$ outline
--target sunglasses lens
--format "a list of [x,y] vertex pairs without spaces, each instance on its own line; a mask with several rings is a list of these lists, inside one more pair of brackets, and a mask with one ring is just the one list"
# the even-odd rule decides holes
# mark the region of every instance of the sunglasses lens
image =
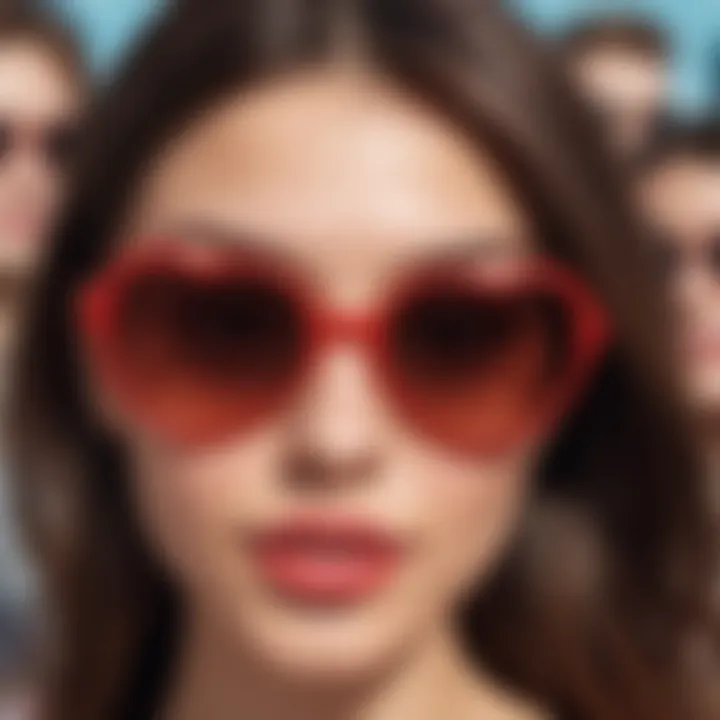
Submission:
[[0,120],[0,162],[4,161],[8,156],[12,148],[12,130],[9,123]]
[[256,278],[198,279],[167,270],[140,275],[126,287],[119,307],[117,334],[126,376],[138,391],[144,405],[156,422],[172,432],[189,440],[210,438],[239,429],[255,420],[284,395],[301,361],[303,341],[299,313],[292,299],[278,283]]
[[677,241],[666,233],[656,233],[654,249],[655,264],[662,280],[671,280],[676,273],[682,262],[681,252],[679,251]]
[[415,419],[421,419],[436,434],[451,442],[471,447],[485,448],[502,443],[510,436],[536,404],[543,402],[550,388],[557,385],[568,356],[568,318],[560,301],[548,295],[495,296],[474,289],[435,289],[407,303],[395,317],[391,330],[392,364],[403,388],[402,399]]
[[720,232],[711,238],[709,249],[709,266],[716,280],[720,281]]

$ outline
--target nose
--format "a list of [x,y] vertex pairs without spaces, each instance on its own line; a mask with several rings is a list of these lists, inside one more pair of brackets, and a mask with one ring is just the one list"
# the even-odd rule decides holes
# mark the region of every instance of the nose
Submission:
[[28,151],[23,151],[17,153],[9,162],[8,171],[12,176],[16,191],[25,203],[45,203],[52,192],[56,183],[44,160],[35,153]]
[[379,476],[384,462],[384,447],[388,440],[390,430],[383,407],[371,380],[369,368],[360,354],[351,347],[338,347],[323,358],[313,373],[292,417],[286,459],[286,478],[295,484],[319,490],[362,485],[371,482]]

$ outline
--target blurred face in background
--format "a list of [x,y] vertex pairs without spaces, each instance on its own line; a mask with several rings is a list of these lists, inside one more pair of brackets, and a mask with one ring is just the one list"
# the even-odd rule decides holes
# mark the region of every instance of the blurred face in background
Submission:
[[62,199],[67,166],[74,142],[75,129],[82,100],[78,82],[56,52],[33,38],[0,38],[0,276],[24,275],[32,270],[57,213]]
[[647,178],[643,186],[643,199],[648,217],[660,244],[661,255],[670,281],[680,326],[679,350],[686,372],[686,380],[691,399],[701,415],[720,416],[720,159],[682,156],[667,160]]
[[[187,598],[192,624],[233,655],[246,652],[256,667],[315,680],[365,677],[419,649],[447,643],[453,610],[464,594],[490,574],[519,523],[537,448],[531,442],[482,458],[467,456],[417,434],[393,413],[364,356],[349,342],[328,350],[291,406],[247,433],[198,447],[164,441],[118,409],[99,385],[98,396],[115,431],[123,436],[133,456],[136,498],[147,536]],[[398,277],[439,261],[479,262],[486,257],[527,258],[533,254],[532,232],[524,212],[492,159],[439,114],[380,79],[331,70],[279,80],[223,102],[172,142],[152,166],[127,230],[135,246],[169,243],[191,263],[226,266],[235,252],[277,260],[310,285],[327,306],[352,312],[379,306]]]
[[588,49],[578,54],[572,61],[572,70],[581,90],[604,122],[611,141],[622,157],[632,157],[648,142],[666,106],[668,90],[668,68],[664,57],[619,46],[608,45]]
[[31,37],[3,37],[0,33],[0,400],[5,394],[6,365],[12,358],[19,303],[25,295],[26,285],[43,250],[63,199],[67,171],[75,142],[76,127],[83,99],[78,79],[58,51],[39,39]]

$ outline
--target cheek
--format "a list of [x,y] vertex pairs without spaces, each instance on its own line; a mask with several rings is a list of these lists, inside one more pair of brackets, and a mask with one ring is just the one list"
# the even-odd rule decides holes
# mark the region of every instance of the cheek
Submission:
[[433,472],[422,478],[429,526],[427,541],[428,562],[433,566],[428,579],[454,596],[482,582],[503,554],[503,550],[517,530],[528,492],[531,464],[528,458],[515,457],[490,462],[461,464],[448,462],[435,467]]
[[720,408],[720,352],[712,361],[696,362],[687,376],[686,383],[691,402],[694,408],[702,414],[710,413],[715,416]]
[[240,533],[247,524],[246,519],[269,513],[267,478],[272,478],[271,455],[262,440],[254,443],[245,443],[240,451],[220,450],[187,455],[142,447],[134,453],[134,491],[137,511],[150,548],[181,583],[202,591],[225,584],[233,578],[242,581],[241,555],[238,551],[241,540]]
[[[61,203],[61,192],[58,179],[44,170],[35,168],[31,171],[8,169],[6,178],[0,179],[0,266],[7,271],[26,272],[32,269],[42,254],[53,220]],[[22,213],[18,216],[18,208],[23,208]]]
[[683,303],[682,308],[679,350],[688,370],[687,379],[692,389],[701,396],[706,393],[713,396],[715,403],[720,395],[720,292],[714,287],[698,283],[696,288],[689,288],[681,299]]
[[679,278],[673,287],[674,299],[682,314],[682,317],[689,326],[708,326],[717,324],[717,312],[720,308],[720,292],[717,281],[711,277],[706,277],[699,274],[689,278],[685,277]]
[[707,300],[707,306],[703,309],[710,331],[720,335],[720,283],[716,277],[713,281],[712,291],[708,293]]

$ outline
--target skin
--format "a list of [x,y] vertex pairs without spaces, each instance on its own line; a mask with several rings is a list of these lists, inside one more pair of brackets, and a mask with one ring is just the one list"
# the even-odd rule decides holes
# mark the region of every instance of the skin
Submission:
[[719,436],[720,420],[720,279],[702,257],[709,243],[720,234],[720,160],[678,156],[668,161],[647,177],[641,186],[641,199],[648,217],[661,236],[681,253],[682,263],[671,279],[671,287],[679,321],[680,331],[678,350],[685,369],[686,384],[689,397],[700,423],[703,436],[707,438],[712,464],[720,468]]
[[[62,202],[65,184],[63,174],[46,161],[30,140],[22,139],[15,151],[0,160],[0,398],[4,395],[5,367],[12,353],[19,304],[24,296],[24,287],[38,261],[46,239]],[[43,128],[73,121],[80,113],[83,97],[76,78],[72,77],[55,53],[32,39],[17,38],[0,40],[0,122],[8,123],[14,128]]]
[[[0,272],[27,272],[34,264],[62,200],[64,182],[62,173],[46,162],[41,153],[32,144],[25,141],[19,143],[17,150],[0,162]],[[0,120],[7,122],[14,128],[45,128],[73,121],[79,113],[82,99],[78,84],[53,52],[31,40],[16,39],[0,42]]]
[[[62,200],[64,185],[62,173],[48,164],[32,144],[23,140],[15,151],[0,160],[0,404],[4,403],[9,390],[10,366],[14,358],[18,324],[30,279]],[[42,128],[72,120],[78,115],[82,101],[82,94],[77,81],[53,52],[33,38],[0,38],[0,122],[21,128]],[[0,573],[3,579],[0,590],[12,613],[20,613],[12,622],[26,624],[25,610],[34,596],[35,579],[26,562],[17,535],[15,514],[8,490],[3,481],[0,485]]]
[[655,120],[666,106],[668,90],[668,70],[664,60],[622,48],[605,47],[587,51],[577,58],[572,69],[581,89],[591,102],[607,118],[610,140],[622,157],[631,156],[644,145],[652,131]]
[[[113,430],[122,436],[132,455],[136,507],[148,542],[180,587],[188,617],[180,657],[163,719],[168,720],[224,720],[241,716],[257,718],[477,718],[515,720],[540,717],[540,712],[465,660],[451,628],[451,612],[468,588],[484,582],[521,523],[538,447],[520,447],[490,461],[468,460],[421,439],[394,417],[373,385],[362,356],[351,347],[337,346],[326,356],[293,408],[250,434],[208,449],[179,450],[143,433],[95,388]],[[532,230],[524,211],[492,159],[444,118],[380,78],[335,68],[286,77],[227,99],[175,138],[154,162],[140,190],[127,227],[128,242],[151,242],[154,233],[200,226],[255,237],[264,249],[280,253],[302,270],[333,307],[362,309],[381,295],[393,276],[419,260],[461,251],[470,255],[490,249],[521,255],[532,252]],[[329,612],[276,598],[253,569],[243,537],[291,514],[319,507],[366,518],[402,539],[407,550],[393,579],[370,598]],[[183,242],[211,242],[194,236],[187,233]]]

